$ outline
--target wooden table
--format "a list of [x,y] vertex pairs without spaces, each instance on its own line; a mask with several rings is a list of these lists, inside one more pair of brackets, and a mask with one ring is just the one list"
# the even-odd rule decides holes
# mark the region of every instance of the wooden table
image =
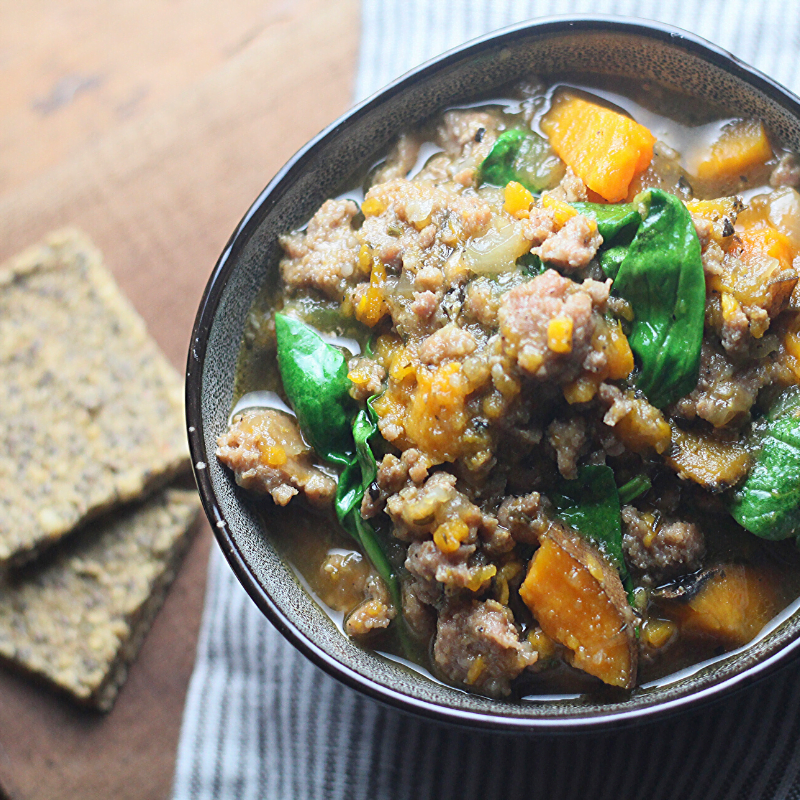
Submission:
[[[171,361],[182,371],[195,312],[207,278],[230,233],[255,196],[288,157],[351,103],[359,31],[358,0],[117,0],[105,4],[92,0],[0,0],[0,260],[14,254],[55,228],[69,223],[85,230],[103,250],[107,262]],[[110,715],[82,712],[60,697],[4,670],[0,671],[0,784],[11,799],[165,799],[170,793],[182,709],[195,654],[211,534],[204,519],[186,561]]]

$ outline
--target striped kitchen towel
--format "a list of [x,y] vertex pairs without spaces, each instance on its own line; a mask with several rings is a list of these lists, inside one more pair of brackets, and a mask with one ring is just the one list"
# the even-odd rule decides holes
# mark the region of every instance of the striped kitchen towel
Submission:
[[[371,701],[323,673],[292,648],[251,603],[219,552],[214,547],[197,660],[188,695],[179,747],[174,788],[174,800],[417,800],[546,798],[684,800],[800,798],[800,669],[792,667],[719,704],[667,721],[613,734],[539,740],[464,731],[417,720]],[[792,0],[523,0],[362,0],[362,40],[355,97],[360,100],[420,62],[473,37],[524,19],[564,13],[611,13],[659,20],[690,30],[727,49],[796,91],[800,91],[800,3]]]

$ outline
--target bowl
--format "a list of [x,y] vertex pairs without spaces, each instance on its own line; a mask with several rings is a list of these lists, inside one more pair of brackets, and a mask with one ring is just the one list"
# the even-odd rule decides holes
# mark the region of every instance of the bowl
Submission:
[[351,643],[309,595],[273,545],[256,507],[215,459],[215,438],[225,430],[231,408],[235,367],[248,311],[264,281],[277,277],[278,235],[303,225],[325,199],[346,190],[348,179],[386,150],[393,136],[439,109],[485,94],[528,71],[543,75],[568,71],[592,72],[655,82],[762,119],[782,145],[800,152],[800,100],[767,77],[718,48],[688,33],[660,24],[601,17],[585,18],[559,17],[518,25],[473,41],[419,67],[343,115],[296,154],[255,200],[228,242],[211,275],[197,314],[188,361],[186,390],[188,435],[199,493],[221,549],[242,585],[265,615],[306,657],[346,684],[392,706],[437,720],[496,730],[538,732],[567,732],[628,724],[678,711],[752,683],[780,665],[800,646],[800,612],[797,604],[785,611],[771,632],[745,647],[652,687],[637,689],[628,698],[612,702],[582,696],[508,702],[470,694],[442,684]]

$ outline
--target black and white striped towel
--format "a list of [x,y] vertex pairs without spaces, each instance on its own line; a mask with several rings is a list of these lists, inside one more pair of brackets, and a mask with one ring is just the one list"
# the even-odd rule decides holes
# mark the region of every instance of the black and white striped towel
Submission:
[[[628,800],[634,798],[687,800],[800,798],[800,669],[792,668],[725,702],[676,719],[613,735],[537,740],[464,732],[413,719],[366,699],[323,673],[292,648],[252,604],[218,551],[214,547],[199,647],[182,726],[174,787],[174,800],[410,800],[535,799]],[[418,0],[362,0],[362,38],[356,92],[360,100],[420,62],[475,36],[525,19],[563,13],[620,14],[668,22],[706,37],[798,92],[800,88],[800,2],[794,0]]]

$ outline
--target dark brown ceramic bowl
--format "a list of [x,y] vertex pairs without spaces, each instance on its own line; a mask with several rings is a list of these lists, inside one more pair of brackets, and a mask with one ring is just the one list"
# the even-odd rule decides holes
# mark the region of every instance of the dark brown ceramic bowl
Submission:
[[418,68],[342,116],[295,155],[256,199],[226,246],[210,278],[197,315],[187,369],[187,424],[195,474],[205,509],[228,562],[257,606],[300,651],[329,673],[374,698],[433,719],[507,731],[574,731],[628,723],[666,714],[751,683],[784,661],[800,645],[800,612],[788,613],[773,631],[755,643],[682,677],[655,687],[635,690],[627,699],[606,703],[590,697],[518,702],[492,700],[446,687],[350,643],[304,590],[291,569],[277,553],[254,506],[214,457],[216,437],[225,429],[232,402],[234,371],[247,313],[263,282],[277,279],[278,235],[301,226],[324,200],[345,190],[351,177],[384,153],[395,134],[444,107],[469,101],[527,73],[591,72],[655,82],[735,110],[735,114],[761,118],[778,142],[800,152],[800,100],[763,75],[701,39],[667,26],[610,18],[552,18],[510,28],[462,46]]

